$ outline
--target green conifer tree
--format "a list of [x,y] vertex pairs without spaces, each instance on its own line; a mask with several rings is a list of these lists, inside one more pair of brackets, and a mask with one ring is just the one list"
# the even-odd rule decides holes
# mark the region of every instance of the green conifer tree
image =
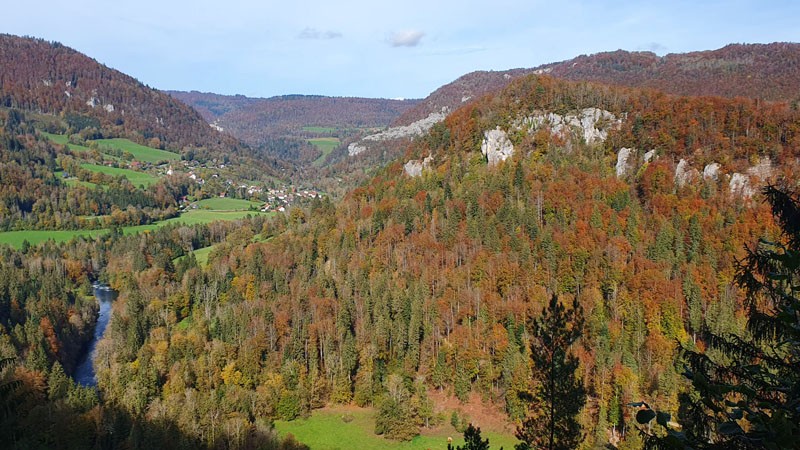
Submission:
[[516,435],[522,442],[516,446],[516,450],[539,449],[574,449],[583,441],[581,426],[576,417],[586,402],[586,392],[581,380],[575,378],[579,362],[576,357],[568,351],[581,335],[584,321],[581,307],[576,300],[568,311],[559,301],[555,293],[541,316],[534,321],[531,339],[531,356],[533,364],[533,382],[532,395],[530,399],[528,416],[517,430]]

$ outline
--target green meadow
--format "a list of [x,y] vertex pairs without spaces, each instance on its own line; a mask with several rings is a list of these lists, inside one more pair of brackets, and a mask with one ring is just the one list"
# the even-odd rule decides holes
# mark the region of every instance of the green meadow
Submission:
[[[210,254],[215,247],[216,246],[209,246],[203,248],[197,249],[192,252],[195,256],[197,262],[199,266],[203,267],[207,265]],[[175,258],[174,262],[178,263],[177,262],[187,257],[185,255]]]
[[315,146],[322,152],[321,156],[316,159],[312,164],[317,167],[321,165],[324,161],[328,154],[329,154],[336,148],[340,145],[340,141],[338,138],[330,137],[320,138],[308,139],[308,142]]
[[[90,141],[98,144],[101,153],[106,153],[111,149],[130,153],[136,161],[154,163],[162,161],[173,161],[180,160],[181,156],[174,152],[157,149],[152,148],[138,144],[128,139],[120,138],[114,138],[110,139],[101,139]],[[67,135],[62,135],[44,132],[40,132],[46,138],[58,144],[67,146],[70,150],[78,152],[88,152],[92,150],[88,147],[69,143]],[[105,155],[108,157],[115,160],[120,158],[111,155]]]
[[244,218],[249,215],[253,216],[258,215],[269,215],[275,213],[263,213],[259,211],[223,211],[201,210],[190,210],[177,217],[151,224],[123,228],[123,234],[132,234],[140,232],[152,231],[168,224],[182,224],[186,225],[205,224],[220,220],[236,220]]
[[81,165],[81,167],[88,170],[115,176],[124,176],[135,186],[143,185],[148,186],[157,182],[157,178],[145,172],[139,172],[127,169],[111,167],[95,164],[85,163]]
[[329,134],[334,133],[337,129],[334,127],[311,126],[305,126],[301,128],[303,129],[303,131],[321,134]]
[[92,151],[87,147],[83,146],[69,143],[67,135],[62,135],[44,132],[41,132],[41,134],[54,143],[66,146],[72,151],[79,152],[87,152]]
[[76,237],[81,236],[89,238],[94,238],[110,231],[106,229],[100,229],[98,230],[62,230],[58,231],[40,230],[29,230],[0,232],[0,244],[7,244],[15,248],[21,248],[23,241],[27,240],[30,244],[34,245],[51,239],[57,242],[64,242],[69,241]]
[[263,204],[260,202],[255,202],[241,199],[213,197],[212,198],[204,199],[196,202],[199,209],[230,211],[234,211],[249,210],[251,207],[258,208]]
[[[151,224],[145,225],[123,227],[122,230],[125,235],[152,231],[170,224],[183,224],[187,225],[206,224],[219,220],[238,220],[250,215],[270,215],[275,213],[265,213],[250,211],[221,211],[193,210],[184,213],[180,216]],[[0,232],[0,244],[7,244],[19,249],[25,239],[33,245],[51,239],[57,242],[66,242],[78,236],[93,238],[108,233],[110,229],[97,229],[95,230],[71,230],[61,231],[39,230],[29,230]]]
[[[291,421],[276,420],[274,424],[277,431],[282,437],[290,433],[300,442],[307,445],[313,450],[347,450],[351,449],[370,450],[408,450],[447,449],[447,437],[452,437],[454,446],[464,444],[463,435],[457,432],[449,425],[434,433],[417,436],[410,441],[400,442],[389,440],[374,434],[376,411],[372,409],[352,408],[329,408],[314,411],[309,419],[298,419]],[[499,434],[482,430],[482,438],[489,438],[490,448],[497,449],[501,447],[511,450],[518,441],[509,434]],[[344,421],[345,416],[352,420]]]
[[82,181],[75,178],[68,178],[70,179],[66,179],[62,180],[69,186],[73,186],[71,187],[77,186],[79,185],[84,186],[90,189],[94,189],[99,185],[91,182],[83,181]]
[[162,161],[173,161],[180,160],[181,156],[176,153],[159,149],[155,149],[141,145],[127,139],[121,138],[115,138],[111,139],[100,139],[93,141],[98,143],[102,151],[103,147],[108,147],[131,153],[136,161],[155,163]]

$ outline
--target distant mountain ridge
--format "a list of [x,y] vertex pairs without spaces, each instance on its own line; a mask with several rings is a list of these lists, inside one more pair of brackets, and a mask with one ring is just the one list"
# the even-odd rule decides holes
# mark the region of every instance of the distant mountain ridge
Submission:
[[621,50],[580,56],[571,60],[539,66],[536,71],[571,80],[592,81],[623,86],[652,88],[679,95],[732,97],[747,97],[770,101],[790,101],[800,99],[800,43],[771,43],[767,44],[731,44],[719,49],[678,54],[670,54],[660,57],[651,52],[629,52]]
[[439,88],[398,119],[393,125],[408,125],[444,108],[452,111],[463,103],[489,93],[498,92],[516,78],[531,74],[543,74],[575,81],[591,81],[622,86],[652,88],[676,95],[735,97],[748,97],[771,101],[795,101],[800,99],[800,43],[772,43],[768,44],[732,44],[716,50],[671,54],[660,57],[651,52],[634,52],[622,50],[580,56],[566,61],[551,63],[532,68],[493,72],[481,71],[469,73]]
[[345,97],[330,97],[314,95],[289,95],[266,98],[250,98],[242,96],[229,96],[210,93],[169,91],[171,96],[198,110],[208,122],[212,123],[247,143],[251,145],[260,145],[272,139],[289,135],[295,135],[306,126],[349,128],[382,128],[388,125],[403,113],[417,104],[419,100],[399,100]]
[[204,147],[217,150],[234,149],[239,145],[236,140],[211,128],[196,111],[166,94],[147,86],[130,76],[110,68],[75,50],[58,43],[39,39],[1,34],[0,39],[0,106],[16,108],[54,115],[75,114],[95,119],[104,130],[141,142],[156,138],[169,147],[178,150],[188,147]]

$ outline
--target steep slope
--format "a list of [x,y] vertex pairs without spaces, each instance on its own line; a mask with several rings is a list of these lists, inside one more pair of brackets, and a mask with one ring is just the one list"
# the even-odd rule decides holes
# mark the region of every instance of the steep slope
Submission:
[[[745,99],[677,97],[654,91],[569,82],[548,77],[527,77],[514,82],[501,93],[461,107],[410,145],[405,160],[392,163],[336,206],[323,199],[267,224],[242,227],[214,252],[205,268],[190,268],[184,273],[157,263],[134,277],[142,296],[127,300],[137,314],[118,317],[108,341],[114,353],[100,375],[109,398],[146,410],[169,398],[171,418],[193,408],[186,390],[220,394],[220,405],[236,405],[236,399],[253,398],[260,414],[272,418],[292,418],[331,402],[376,406],[383,424],[377,431],[406,438],[439,412],[427,393],[436,388],[467,402],[473,392],[502,406],[512,421],[526,415],[525,395],[532,389],[528,325],[553,293],[582,305],[586,319],[582,341],[574,350],[581,363],[580,375],[591,397],[581,415],[588,447],[619,443],[618,429],[633,426],[635,411],[622,405],[643,400],[677,416],[681,377],[675,366],[675,341],[695,346],[695,332],[705,325],[719,333],[741,333],[742,295],[732,277],[745,243],[776,236],[768,209],[753,191],[758,184],[784,176],[795,185],[800,153],[800,113],[784,105]],[[145,401],[132,401],[126,386],[145,384],[150,374],[132,374],[128,368],[133,360],[152,361],[165,384],[147,392]],[[113,281],[130,272],[125,260],[117,260],[108,274]],[[176,274],[155,290],[149,271]],[[144,326],[140,342],[124,338]],[[739,188],[734,179],[748,179],[752,191]],[[166,305],[161,298],[183,299],[181,305]],[[272,239],[253,242],[255,233]]]
[[393,126],[406,126],[434,114],[453,111],[465,103],[476,100],[488,93],[499,91],[510,83],[513,79],[532,73],[535,69],[513,69],[504,71],[476,71],[462,76],[452,82],[437,89],[411,109],[394,121]]
[[211,128],[196,111],[163,93],[148,87],[129,76],[107,67],[85,55],[55,42],[0,34],[0,106],[18,108],[46,114],[63,115],[74,129],[95,126],[122,137],[126,137],[141,143],[156,139],[164,146],[180,151],[188,147],[230,151],[238,148],[237,141]]
[[247,97],[242,95],[225,95],[192,91],[187,92],[183,91],[165,91],[166,93],[197,110],[207,122],[212,123],[227,113],[236,110],[247,107],[259,101],[259,99]]
[[651,52],[633,52],[622,50],[579,56],[572,59],[531,68],[496,72],[475,72],[465,75],[435,91],[398,119],[394,125],[408,125],[444,108],[451,110],[470,99],[476,99],[487,93],[499,91],[518,76],[532,73],[549,75],[575,81],[593,81],[622,86],[654,88],[678,95],[704,95],[728,97],[747,97],[775,101],[791,101],[800,98],[797,88],[800,84],[800,43],[772,43],[768,44],[732,44],[720,49],[679,54],[668,54],[662,58]]
[[371,166],[380,165],[392,160],[407,146],[410,139],[421,135],[455,109],[484,95],[498,92],[519,77],[531,74],[542,74],[575,81],[592,81],[620,86],[654,88],[669,93],[688,96],[703,95],[727,97],[746,97],[774,101],[787,101],[796,104],[800,99],[800,44],[785,43],[747,45],[733,44],[717,50],[660,56],[650,52],[630,52],[621,50],[579,57],[569,60],[528,69],[517,69],[495,72],[475,72],[465,75],[435,91],[397,119],[389,130],[350,142],[347,151],[333,155],[339,161],[358,155],[356,166]]

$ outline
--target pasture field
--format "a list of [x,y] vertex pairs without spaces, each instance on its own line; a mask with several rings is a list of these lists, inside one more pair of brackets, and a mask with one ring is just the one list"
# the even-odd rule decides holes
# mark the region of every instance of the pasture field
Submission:
[[321,156],[316,159],[312,164],[318,167],[323,163],[328,154],[329,154],[336,148],[340,145],[340,141],[338,138],[330,137],[320,138],[308,139],[308,142],[315,146],[322,152]]
[[51,133],[43,132],[42,130],[41,134],[54,143],[66,146],[72,151],[77,152],[87,152],[92,151],[87,147],[83,146],[69,143],[67,135],[60,135]]
[[337,129],[334,127],[311,126],[310,126],[306,126],[302,127],[303,130],[304,131],[321,134],[329,134],[334,133]]
[[[210,246],[194,250],[193,252],[195,256],[197,262],[199,266],[203,267],[207,265],[210,254],[215,246]],[[174,262],[178,262],[186,257],[186,255],[175,258]]]
[[[169,224],[180,223],[187,225],[205,224],[220,220],[235,220],[243,218],[248,215],[271,215],[276,213],[265,213],[250,211],[212,211],[192,210],[184,213],[178,217],[155,223],[146,225],[122,227],[122,231],[126,235],[152,231]],[[15,248],[21,248],[23,241],[27,239],[32,245],[52,239],[58,242],[66,242],[77,236],[84,236],[88,238],[93,238],[108,233],[110,229],[98,229],[94,230],[61,230],[57,231],[45,230],[29,230],[0,232],[0,244],[7,244]],[[212,247],[207,247],[209,254]]]
[[21,248],[24,240],[26,240],[32,245],[34,245],[51,239],[57,242],[66,242],[76,237],[81,236],[92,238],[107,233],[109,229],[100,229],[96,230],[61,230],[57,231],[43,230],[29,230],[0,232],[0,244],[7,244],[17,249]]
[[99,185],[97,184],[85,181],[82,181],[75,178],[68,178],[70,179],[66,179],[62,180],[69,186],[73,186],[72,187],[80,185],[84,186],[90,189],[94,189]]
[[219,220],[237,220],[245,217],[248,215],[269,215],[275,213],[263,213],[259,211],[221,211],[199,210],[190,210],[177,217],[151,224],[145,225],[126,227],[123,228],[123,234],[130,234],[154,230],[166,225],[180,223],[187,225],[204,224],[210,223]]
[[121,138],[114,138],[112,139],[100,139],[93,141],[99,144],[102,152],[102,147],[109,147],[131,153],[136,161],[155,163],[162,161],[173,161],[180,160],[181,156],[174,152],[156,149],[141,145],[127,139]]
[[[181,159],[181,155],[170,151],[156,149],[141,145],[124,138],[114,138],[110,139],[100,139],[89,142],[96,142],[99,146],[100,153],[107,153],[103,149],[113,149],[131,153],[135,161],[154,163],[162,161],[176,161]],[[62,135],[44,132],[42,130],[41,134],[53,142],[58,144],[67,146],[71,150],[77,152],[88,152],[92,150],[88,147],[69,143],[67,135]],[[113,155],[106,154],[106,157],[116,160],[121,159]]]
[[88,170],[116,176],[124,176],[135,186],[143,185],[146,187],[157,182],[157,178],[147,173],[134,171],[127,169],[111,167],[95,164],[85,163],[80,165],[81,167]]
[[[406,442],[393,441],[374,434],[376,410],[368,408],[344,407],[333,407],[314,411],[310,418],[290,421],[276,420],[274,424],[276,430],[282,437],[290,433],[300,442],[307,445],[313,450],[347,450],[351,449],[372,450],[410,450],[447,449],[447,437],[452,437],[454,446],[464,444],[463,435],[457,432],[449,425],[440,427],[437,431],[431,430]],[[512,435],[495,433],[481,429],[482,439],[488,438],[491,449],[513,449],[517,441]],[[347,422],[342,418],[346,417],[353,419]]]
[[212,198],[204,199],[196,202],[199,209],[226,211],[237,211],[248,210],[251,208],[249,207],[258,208],[264,203],[250,201],[241,199],[213,197]]

